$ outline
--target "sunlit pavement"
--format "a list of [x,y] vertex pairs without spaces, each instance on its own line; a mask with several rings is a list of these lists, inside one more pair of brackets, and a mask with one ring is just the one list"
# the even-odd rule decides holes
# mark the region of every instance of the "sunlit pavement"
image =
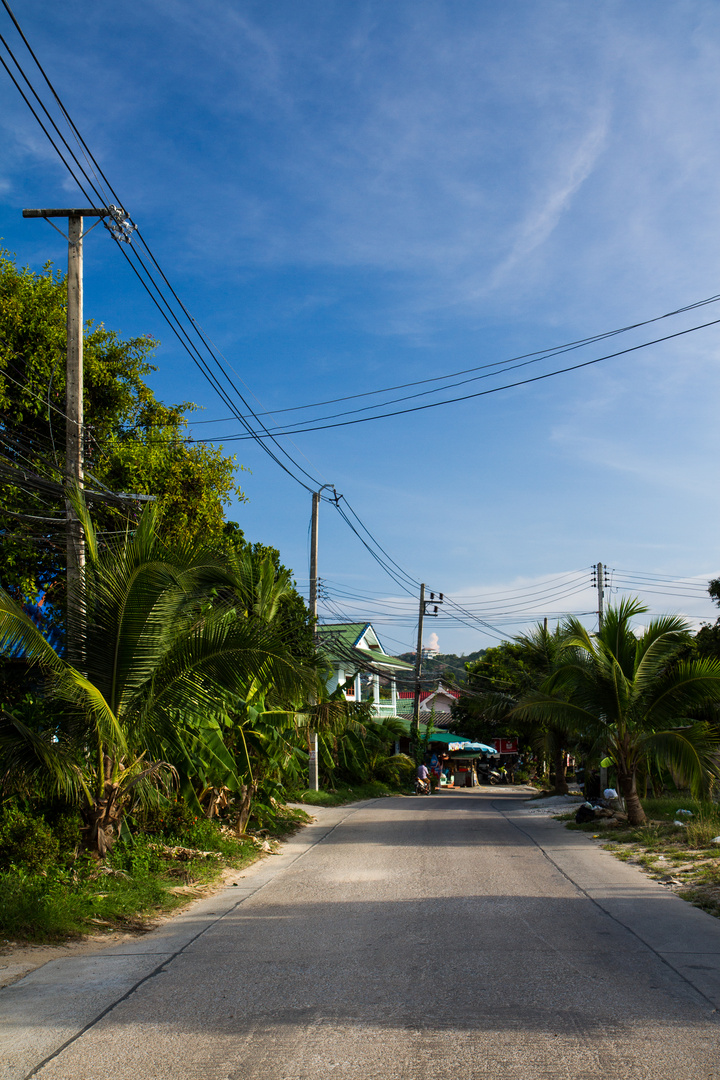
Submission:
[[635,869],[614,859],[583,834],[567,831],[555,821],[522,813],[518,794],[503,788],[480,788],[420,798],[387,798],[318,813],[318,821],[228,888],[145,938],[86,957],[54,961],[0,992],[0,1077],[51,1080],[277,1080],[463,1078],[643,1078],[685,1080],[720,1078],[717,1004],[720,999],[720,921],[692,908]]

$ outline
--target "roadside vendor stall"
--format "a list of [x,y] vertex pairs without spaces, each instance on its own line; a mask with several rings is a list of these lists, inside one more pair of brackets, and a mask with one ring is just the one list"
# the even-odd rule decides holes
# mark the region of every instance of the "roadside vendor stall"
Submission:
[[432,732],[428,741],[431,753],[430,768],[439,781],[440,787],[473,787],[478,785],[476,762],[483,757],[497,757],[497,752],[493,746],[465,739],[460,736],[445,732]]

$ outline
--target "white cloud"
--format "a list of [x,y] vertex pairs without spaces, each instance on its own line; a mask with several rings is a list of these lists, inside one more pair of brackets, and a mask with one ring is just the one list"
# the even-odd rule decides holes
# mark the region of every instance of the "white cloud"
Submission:
[[489,287],[493,288],[505,283],[517,266],[548,239],[583,183],[590,176],[606,144],[609,120],[605,112],[592,125],[584,136],[566,164],[558,162],[560,174],[549,192],[545,192],[539,203],[515,229],[516,237],[508,254],[490,275]]

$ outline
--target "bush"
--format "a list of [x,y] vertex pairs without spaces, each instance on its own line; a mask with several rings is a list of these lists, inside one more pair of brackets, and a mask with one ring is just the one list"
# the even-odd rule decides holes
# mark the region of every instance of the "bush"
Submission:
[[60,856],[61,846],[58,838],[42,816],[35,816],[17,806],[11,806],[6,808],[0,821],[0,868],[21,867],[33,873],[40,872],[57,863]]
[[377,779],[386,783],[404,786],[412,783],[415,775],[415,762],[406,754],[396,754],[384,758],[375,769]]
[[178,835],[193,827],[199,816],[197,808],[191,809],[183,798],[175,798],[171,800],[162,799],[157,806],[145,807],[133,817],[127,816],[128,823],[132,829],[144,834],[157,836],[172,835]]

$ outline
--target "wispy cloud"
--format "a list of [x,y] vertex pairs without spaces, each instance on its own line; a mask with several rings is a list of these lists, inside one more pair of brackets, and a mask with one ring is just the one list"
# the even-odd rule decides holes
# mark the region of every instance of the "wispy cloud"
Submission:
[[559,174],[555,183],[548,192],[544,193],[538,204],[515,229],[516,237],[508,254],[490,275],[489,285],[492,289],[505,282],[518,265],[547,240],[556,227],[582,185],[592,172],[606,144],[609,124],[609,110],[603,110],[602,114],[593,122],[575,150],[570,154],[568,163],[558,162]]

